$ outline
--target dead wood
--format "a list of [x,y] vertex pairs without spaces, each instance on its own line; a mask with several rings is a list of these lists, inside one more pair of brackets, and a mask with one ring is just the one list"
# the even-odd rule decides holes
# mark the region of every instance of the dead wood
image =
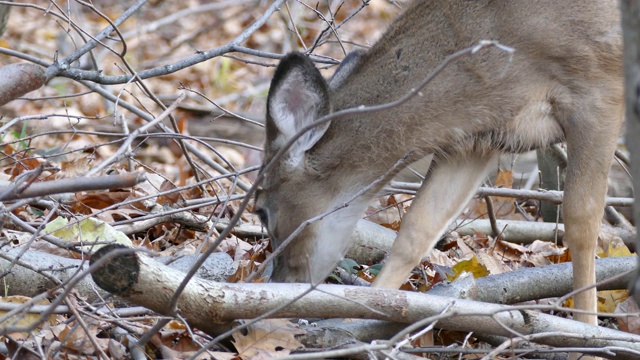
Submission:
[[[0,253],[0,267],[8,273],[2,278],[3,285],[7,290],[6,295],[19,295],[33,297],[43,292],[52,290],[61,284],[67,283],[70,279],[88,268],[88,263],[82,260],[63,257],[43,252],[30,250],[21,255],[22,249],[14,248],[9,250],[3,249]],[[214,253],[207,260],[196,276],[213,281],[223,281],[236,270],[232,259],[225,253]],[[90,277],[84,277],[75,288],[76,293],[91,302],[97,301],[108,293],[102,291],[96,292],[98,288]],[[197,255],[187,255],[177,259],[159,258],[158,260],[170,264],[167,266],[177,271],[186,271]],[[125,303],[116,299],[115,304],[121,306]]]
[[4,105],[9,102],[29,92],[40,88],[46,82],[45,69],[38,65],[25,63],[16,63],[0,67],[0,106]]
[[[430,290],[429,294],[501,304],[514,304],[534,300],[564,296],[572,290],[572,271],[570,262],[540,267],[525,268],[501,274],[487,276],[476,279],[471,276],[466,276],[451,283],[439,283]],[[598,259],[596,263],[596,274],[598,285],[598,290],[618,290],[625,289],[631,279],[631,270],[635,268],[637,261],[635,256]],[[624,273],[628,273],[623,276],[616,276]],[[616,277],[610,281],[605,280]]]
[[126,173],[126,174],[102,176],[96,177],[87,177],[69,178],[42,182],[30,183],[23,183],[7,186],[0,186],[0,200],[6,201],[36,197],[64,193],[74,193],[82,191],[103,190],[121,188],[130,188],[146,180],[146,175],[143,173]]
[[[539,338],[538,342],[551,346],[592,347],[617,347],[618,358],[632,358],[640,354],[640,337],[609,329],[589,325],[521,308],[395,290],[331,285],[320,285],[314,288],[306,284],[229,284],[212,282],[194,278],[189,283],[176,303],[181,315],[190,325],[212,334],[217,331],[216,325],[239,319],[252,319],[273,310],[271,317],[365,318],[408,323],[429,319],[436,322],[439,328],[478,332],[510,337],[516,334],[556,333],[560,332],[578,335],[564,337],[554,336]],[[131,249],[115,245],[102,247],[91,259],[92,266],[96,266],[93,276],[95,282],[101,287],[131,302],[143,305],[162,314],[175,314],[169,305],[175,291],[183,279],[184,274],[171,269]]]

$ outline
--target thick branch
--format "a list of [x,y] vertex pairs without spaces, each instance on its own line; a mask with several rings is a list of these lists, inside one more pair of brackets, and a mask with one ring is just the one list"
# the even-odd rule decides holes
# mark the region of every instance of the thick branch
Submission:
[[[43,292],[53,290],[60,284],[67,282],[78,273],[86,269],[88,265],[85,260],[68,258],[33,250],[29,250],[21,254],[23,250],[18,248],[0,250],[0,268],[4,270],[3,285],[8,291],[5,295],[19,295],[33,297]],[[213,253],[197,273],[198,277],[215,281],[223,281],[234,273],[236,269],[232,259],[225,253]],[[96,286],[92,279],[88,277],[83,279],[76,285],[75,290],[90,302],[99,301],[106,293],[96,293]],[[176,271],[187,271],[192,263],[198,255],[186,255],[168,265]],[[159,261],[167,262],[169,258],[163,258]],[[117,305],[123,303],[116,300]]]
[[40,88],[44,83],[46,79],[44,69],[40,66],[32,64],[22,63],[16,63],[0,67],[0,106],[4,105],[9,102],[27,93]]
[[[378,263],[389,253],[397,234],[396,232],[367,220],[361,219],[357,223],[351,238],[353,245],[346,256],[360,263]],[[509,242],[527,244],[537,240],[554,242],[556,238],[560,243],[564,235],[564,225],[560,224],[509,220],[497,220],[497,224],[501,231],[499,239]],[[478,233],[490,235],[492,232],[489,220],[479,219],[474,221],[456,222],[450,226],[450,231],[454,231],[461,235],[474,235]],[[244,223],[236,226],[230,231],[235,235],[241,237],[267,238],[269,236],[263,226]],[[631,245],[635,239],[635,233],[622,228],[603,225],[600,230],[600,238],[620,237],[627,245]],[[216,226],[217,230],[221,230],[228,226],[227,222],[220,221]]]
[[[411,323],[430,317],[438,320],[438,326],[442,328],[512,337],[516,333],[525,335],[546,332],[566,332],[580,335],[573,338],[552,337],[540,339],[540,342],[553,346],[598,347],[615,346],[621,349],[619,358],[633,358],[622,350],[640,352],[640,337],[527,310],[504,306],[395,290],[329,285],[321,285],[314,289],[307,284],[222,284],[194,278],[186,286],[177,303],[182,315],[193,326],[208,332],[215,332],[214,324],[257,317],[274,308],[281,308],[273,317],[323,317],[366,318]],[[93,273],[94,280],[100,287],[112,289],[116,294],[132,302],[140,304],[160,313],[166,314],[171,312],[170,301],[183,278],[184,274],[170,269],[143,255],[119,246],[109,246],[98,250],[91,259],[92,266],[98,267]]]
[[[428,294],[459,298],[472,299],[478,301],[503,304],[514,304],[538,299],[560,297],[572,291],[572,273],[571,263],[563,263],[540,267],[525,268],[501,274],[493,275],[475,279],[471,276],[449,283],[439,283]],[[597,286],[598,290],[616,290],[625,289],[632,277],[631,271],[636,267],[636,256],[599,259],[596,262],[596,276],[599,283],[623,273],[628,273],[623,276],[619,276],[613,281],[607,281]]]

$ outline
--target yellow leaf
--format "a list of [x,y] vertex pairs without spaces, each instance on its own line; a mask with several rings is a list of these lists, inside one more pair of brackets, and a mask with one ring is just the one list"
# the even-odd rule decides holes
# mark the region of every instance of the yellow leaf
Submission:
[[622,257],[633,256],[633,255],[626,245],[622,244],[617,245],[611,242],[609,243],[608,244],[607,249],[603,257]]
[[[10,326],[25,327],[32,327],[35,329],[39,329],[41,324],[37,326],[32,325],[41,318],[39,313],[20,313],[16,315],[4,320],[0,326],[0,329],[10,325]],[[15,296],[0,297],[0,302],[5,303],[22,304],[32,299],[24,296]],[[25,332],[26,333],[11,333],[12,338],[15,340],[24,340],[28,338],[29,334]],[[44,299],[36,303],[36,305],[50,305],[49,300]],[[56,315],[51,315],[48,319],[51,325],[55,324]],[[4,316],[9,311],[0,311],[0,317]]]
[[[625,301],[629,296],[627,290],[613,290],[609,291],[599,291],[597,294],[597,311],[601,313],[614,313],[617,305]],[[570,298],[564,302],[563,306],[570,308],[574,308],[574,299]]]
[[612,290],[610,291],[601,291],[597,293],[598,301],[597,308],[598,306],[598,312],[605,313],[614,313],[617,305],[625,301],[629,296],[627,290]]
[[484,277],[489,275],[489,272],[485,266],[479,263],[477,258],[474,256],[470,259],[461,261],[452,267],[453,275],[448,276],[446,280],[453,281],[458,277],[464,272],[468,272],[472,274],[476,278]]

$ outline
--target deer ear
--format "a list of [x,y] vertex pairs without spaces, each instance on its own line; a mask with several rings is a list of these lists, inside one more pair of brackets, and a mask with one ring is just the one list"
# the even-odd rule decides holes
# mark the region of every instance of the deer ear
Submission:
[[[327,83],[310,59],[306,56],[299,53],[291,53],[282,59],[272,80],[267,102],[267,147],[276,151],[299,132],[303,128],[330,112],[331,108]],[[294,164],[300,163],[306,151],[312,148],[322,137],[329,126],[329,121],[308,131],[299,138],[290,149],[287,158]]]

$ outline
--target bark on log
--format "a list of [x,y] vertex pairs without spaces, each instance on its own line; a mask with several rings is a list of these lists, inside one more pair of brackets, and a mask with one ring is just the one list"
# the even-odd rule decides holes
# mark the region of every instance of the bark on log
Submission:
[[[20,256],[19,260],[32,268],[51,270],[47,271],[43,270],[39,273],[18,264],[12,264],[21,252],[20,248],[0,250],[0,268],[4,270],[11,269],[2,279],[3,287],[7,289],[6,295],[19,295],[33,297],[41,293],[55,288],[58,284],[57,280],[61,283],[69,282],[70,278],[85,270],[88,266],[86,261],[58,256],[38,251],[29,250]],[[225,253],[214,253],[207,260],[198,273],[198,276],[215,281],[223,281],[235,271],[233,260]],[[85,277],[76,285],[75,290],[90,302],[97,301],[107,293],[96,293],[96,285],[90,277]],[[185,271],[186,265],[190,263],[196,255],[187,255],[169,265],[175,271]],[[114,301],[118,305],[129,305],[119,301]],[[160,258],[161,261],[167,261],[167,258]]]
[[40,88],[46,82],[46,77],[44,69],[38,65],[25,63],[17,63],[0,67],[0,106],[4,105],[9,102],[27,93]]
[[[351,237],[353,244],[346,257],[353,259],[360,264],[375,263],[379,262],[389,253],[397,232],[363,219],[359,220]],[[529,244],[536,240],[552,242],[557,239],[561,243],[564,233],[564,224],[559,224],[510,220],[496,220],[497,226],[501,231],[500,236],[501,240],[514,243]],[[478,232],[489,235],[492,231],[489,220],[482,219],[460,223],[456,222],[450,226],[449,231],[455,231],[460,235],[474,235]],[[600,237],[604,239],[619,237],[632,251],[635,247],[635,233],[624,228],[603,225],[600,230]],[[255,227],[256,230],[262,231],[260,227]]]
[[[179,298],[177,305],[181,315],[190,325],[209,333],[215,333],[216,324],[224,323],[239,319],[251,319],[273,310],[273,317],[367,318],[408,323],[413,323],[429,317],[438,321],[438,328],[477,332],[502,336],[513,336],[514,331],[523,335],[546,332],[565,332],[579,335],[575,337],[563,337],[555,336],[542,338],[539,342],[552,346],[567,347],[613,347],[620,359],[636,358],[640,352],[640,336],[629,334],[523,309],[515,309],[505,306],[396,290],[330,285],[319,285],[316,289],[307,284],[231,284],[217,283],[194,278],[189,283]],[[91,263],[95,268],[93,274],[94,281],[101,287],[109,290],[129,301],[140,304],[162,314],[172,314],[170,302],[183,278],[183,274],[170,269],[135,251],[116,245],[103,247],[92,256]]]
[[[433,287],[428,293],[435,295],[468,299],[499,304],[511,304],[547,298],[561,297],[572,291],[572,270],[570,262],[540,267],[526,268],[501,274],[488,276],[476,279],[471,276],[462,278],[450,283],[441,283]],[[602,282],[623,273],[630,272],[624,276],[619,277],[612,281],[608,281],[598,286],[598,290],[616,290],[625,289],[632,277],[631,270],[636,267],[636,256],[598,259],[596,263],[597,282]]]

